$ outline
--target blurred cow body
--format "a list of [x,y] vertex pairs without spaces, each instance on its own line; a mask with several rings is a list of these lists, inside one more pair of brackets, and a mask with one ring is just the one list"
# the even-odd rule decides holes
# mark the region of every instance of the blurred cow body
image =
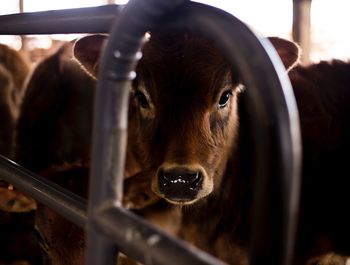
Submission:
[[[33,228],[35,202],[18,191],[13,190],[12,186],[2,180],[2,176],[0,176],[0,232],[1,236],[0,241],[1,248],[0,253],[0,264],[4,262],[9,264],[17,261],[24,260],[35,263],[40,262],[39,249],[35,242],[36,237]],[[30,72],[30,65],[24,56],[19,52],[5,45],[0,44],[0,144],[0,154],[8,158],[13,158],[15,140],[16,124],[25,87],[25,82]]]
[[[350,63],[337,60],[322,62],[303,67],[299,66],[292,70],[289,74],[297,101],[299,111],[303,141],[303,168],[299,225],[297,245],[297,255],[304,260],[311,256],[321,256],[327,253],[338,253],[330,261],[317,263],[317,257],[313,264],[345,264],[346,256],[350,256],[350,213],[344,210],[348,203],[348,188],[350,184],[347,167],[350,144],[349,134],[350,130]],[[303,264],[300,260],[298,264]]]
[[27,85],[26,92],[21,109],[17,130],[16,150],[15,157],[17,162],[33,171],[38,172],[45,170],[48,166],[87,160],[88,159],[91,129],[92,104],[94,89],[94,82],[91,78],[81,71],[79,65],[72,59],[72,43],[68,43],[63,46],[54,54],[47,58],[36,67]]
[[23,95],[24,83],[29,73],[30,68],[28,63],[21,54],[5,45],[0,44],[0,104],[1,122],[2,126],[0,132],[0,154],[7,156],[11,156],[13,155],[15,128],[18,116],[21,100]]
[[[82,197],[86,198],[88,185],[88,168],[90,156],[93,102],[95,86],[95,80],[84,72],[78,62],[74,59],[72,51],[74,41],[65,44],[55,53],[38,64],[28,81],[18,122],[15,155],[15,161],[21,165],[41,175],[45,178],[77,194]],[[36,224],[45,240],[49,257],[47,261],[53,264],[83,264],[83,259],[79,250],[84,246],[83,231],[79,228],[50,209],[39,203],[36,216]],[[128,177],[138,171],[138,152],[133,148],[133,152],[129,151],[128,159],[125,173]]]
[[[15,155],[15,161],[21,165],[66,188],[82,196],[86,190],[88,174],[85,175],[86,179],[81,179],[80,175],[76,173],[77,177],[71,178],[73,174],[66,174],[70,177],[56,178],[62,175],[63,167],[67,170],[87,162],[89,158],[92,120],[91,121],[94,89],[94,80],[83,72],[77,62],[73,60],[72,53],[73,43],[66,43],[55,53],[38,64],[34,70],[27,84],[18,122]],[[35,222],[44,240],[42,244],[43,249],[44,263],[53,264],[74,264],[83,258],[76,258],[83,234],[80,229],[42,204],[38,204],[36,213]],[[77,178],[81,182],[80,189],[76,188]],[[71,246],[69,242],[74,242],[75,250],[71,252]],[[57,244],[63,247],[58,248]]]

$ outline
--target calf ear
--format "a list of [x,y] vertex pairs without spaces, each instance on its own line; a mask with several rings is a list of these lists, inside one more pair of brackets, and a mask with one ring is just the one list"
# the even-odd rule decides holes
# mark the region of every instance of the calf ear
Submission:
[[301,51],[299,47],[296,43],[289,41],[288,40],[276,37],[270,37],[268,38],[276,50],[280,57],[284,65],[287,70],[288,71],[295,67],[299,62],[300,56]]
[[90,75],[95,78],[96,78],[98,70],[100,54],[102,47],[104,43],[108,36],[104,35],[97,34],[95,35],[91,35],[83,37],[77,40],[74,45],[73,52],[74,56],[81,65],[84,70]]

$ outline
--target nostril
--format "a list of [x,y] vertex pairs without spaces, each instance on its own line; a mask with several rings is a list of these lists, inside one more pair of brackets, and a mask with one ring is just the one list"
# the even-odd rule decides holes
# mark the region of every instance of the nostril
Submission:
[[203,180],[203,175],[199,172],[197,172],[194,176],[194,177],[191,182],[190,187],[190,188],[194,190],[194,189],[198,189],[200,187]]

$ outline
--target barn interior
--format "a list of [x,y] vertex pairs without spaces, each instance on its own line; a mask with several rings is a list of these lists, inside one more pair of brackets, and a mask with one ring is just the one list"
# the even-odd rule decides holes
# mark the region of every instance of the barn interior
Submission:
[[[289,40],[298,44],[301,50],[300,65],[306,66],[323,61],[336,60],[348,61],[350,57],[350,35],[346,31],[346,25],[350,25],[348,12],[350,5],[349,1],[345,0],[324,1],[318,0],[269,0],[265,1],[255,0],[201,0],[197,2],[219,8],[231,14],[247,24],[250,29],[259,37],[276,36]],[[0,176],[0,265],[31,265],[52,264],[44,256],[43,249],[47,248],[35,226],[34,222],[37,205],[36,201],[19,189],[5,177]],[[8,46],[17,51],[24,57],[32,71],[44,60],[56,53],[59,48],[66,43],[85,36],[90,32],[85,33],[25,34],[20,35],[9,33],[11,29],[6,23],[6,16],[16,14],[24,14],[34,12],[43,12],[51,10],[60,10],[64,13],[66,9],[87,8],[107,5],[111,7],[117,5],[126,5],[128,1],[110,0],[83,0],[65,1],[15,0],[0,3],[0,43]],[[333,261],[321,263],[309,263],[307,264],[340,265],[350,265],[350,258],[339,261]],[[12,153],[5,152],[0,155],[13,160]],[[206,263],[193,263],[196,264],[220,264],[210,260]],[[119,260],[117,264],[129,264]],[[154,264],[146,259],[145,264]],[[265,264],[254,261],[250,264]],[[37,26],[40,27],[40,20]],[[33,16],[33,20],[37,19]]]

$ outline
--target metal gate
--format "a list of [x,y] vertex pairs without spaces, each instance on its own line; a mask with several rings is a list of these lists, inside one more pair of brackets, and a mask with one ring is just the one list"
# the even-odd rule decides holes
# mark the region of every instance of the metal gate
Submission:
[[[300,137],[298,117],[295,101],[290,84],[279,59],[271,44],[255,36],[249,28],[233,16],[221,10],[205,5],[184,0],[132,0],[125,6],[109,6],[17,14],[0,16],[0,34],[9,35],[66,33],[109,33],[110,37],[102,55],[95,101],[92,162],[90,174],[90,187],[88,205],[84,200],[64,189],[53,185],[4,157],[0,157],[0,174],[7,181],[87,231],[87,244],[86,265],[102,265],[115,264],[116,251],[118,250],[135,259],[147,264],[178,264],[223,264],[219,260],[201,251],[163,233],[141,218],[121,206],[127,130],[128,91],[140,53],[144,34],[151,30],[181,31],[188,30],[215,41],[231,64],[238,67],[249,89],[248,96],[252,107],[253,127],[257,145],[257,183],[254,189],[254,214],[249,256],[250,264],[288,265],[291,261],[293,249],[298,196],[300,165]],[[281,213],[279,220],[269,218],[273,210]],[[278,188],[278,192],[271,192],[271,183]]]

